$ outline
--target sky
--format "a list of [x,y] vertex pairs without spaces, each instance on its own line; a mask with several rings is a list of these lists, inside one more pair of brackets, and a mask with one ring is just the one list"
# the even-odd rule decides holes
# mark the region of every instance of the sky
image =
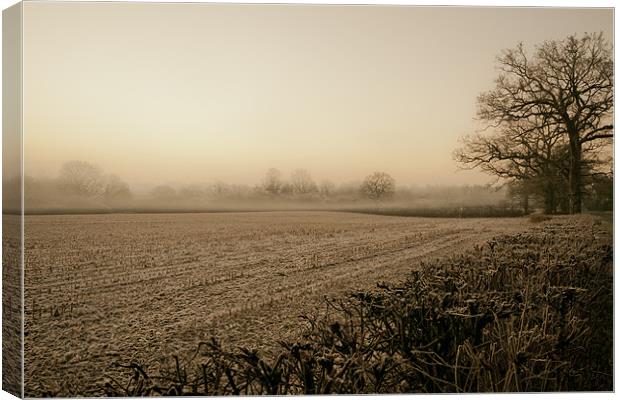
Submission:
[[269,168],[276,167],[286,176],[299,167],[307,169],[318,182],[326,178],[336,183],[356,181],[375,171],[389,172],[399,184],[434,185],[484,184],[494,179],[477,171],[459,171],[451,153],[459,146],[459,138],[483,127],[475,119],[477,95],[492,88],[498,73],[495,60],[502,50],[522,42],[530,49],[545,40],[561,39],[569,35],[602,31],[610,41],[613,37],[613,13],[611,9],[510,8],[457,7],[264,5],[145,3],[82,3],[26,2],[23,9],[24,39],[24,146],[26,175],[53,177],[65,160],[86,160],[136,186],[164,183],[190,184],[220,181],[237,184],[257,184]]

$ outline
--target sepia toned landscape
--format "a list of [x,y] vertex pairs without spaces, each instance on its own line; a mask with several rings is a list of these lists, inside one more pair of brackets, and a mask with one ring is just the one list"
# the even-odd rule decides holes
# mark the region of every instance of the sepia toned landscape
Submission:
[[542,8],[130,3],[65,3],[53,2],[20,4],[2,16],[23,28],[23,88],[5,88],[6,96],[23,95],[23,121],[5,122],[4,151],[13,150],[3,166],[3,390],[27,397],[172,396],[613,391],[613,91],[613,9],[598,8]]

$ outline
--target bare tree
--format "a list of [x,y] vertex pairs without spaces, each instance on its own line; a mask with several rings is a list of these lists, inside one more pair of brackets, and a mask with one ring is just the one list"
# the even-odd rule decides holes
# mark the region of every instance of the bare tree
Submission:
[[266,173],[265,177],[262,184],[264,191],[272,195],[277,195],[281,193],[283,186],[282,175],[280,171],[274,168],[270,168]]
[[335,184],[329,180],[322,180],[320,184],[318,190],[322,197],[326,198],[330,197],[333,193],[335,189]]
[[212,183],[208,186],[208,190],[209,196],[213,199],[221,199],[227,197],[231,193],[231,189],[230,185],[224,182],[218,180],[218,181]]
[[513,181],[508,182],[506,186],[507,186],[506,196],[512,205],[516,201],[527,215],[530,211],[530,197],[533,191],[528,181],[511,180]]
[[58,183],[60,189],[68,193],[80,196],[89,197],[102,195],[105,187],[105,181],[101,169],[87,162],[81,161],[70,161],[63,164],[59,172]]
[[107,180],[103,194],[104,199],[108,202],[112,202],[127,201],[132,198],[132,194],[128,184],[120,179],[117,175],[110,175]]
[[582,193],[582,147],[584,143],[613,137],[612,115],[613,111],[613,64],[610,45],[600,34],[586,34],[580,38],[572,36],[560,41],[548,41],[539,46],[530,60],[527,55],[522,44],[503,53],[498,59],[500,74],[496,81],[495,89],[481,94],[478,99],[478,117],[496,126],[532,118],[542,120],[545,126],[553,126],[565,135],[568,140],[570,161],[569,174],[570,202],[570,213],[581,213]]
[[316,184],[313,180],[310,174],[307,170],[303,169],[297,169],[292,173],[291,178],[291,184],[293,189],[293,193],[303,195],[319,191]]
[[366,177],[362,184],[361,189],[364,195],[369,198],[376,201],[383,200],[390,198],[394,195],[395,189],[395,180],[388,174],[384,172],[376,172]]
[[504,124],[501,129],[493,135],[471,135],[462,139],[462,147],[455,151],[454,157],[461,166],[466,169],[478,168],[511,184],[516,193],[526,197],[530,194],[541,193],[544,200],[546,213],[554,213],[557,205],[558,194],[565,179],[563,175],[567,169],[565,152],[566,146],[563,142],[564,136],[556,127],[551,125],[539,124],[536,117],[528,120],[514,121],[509,124]]

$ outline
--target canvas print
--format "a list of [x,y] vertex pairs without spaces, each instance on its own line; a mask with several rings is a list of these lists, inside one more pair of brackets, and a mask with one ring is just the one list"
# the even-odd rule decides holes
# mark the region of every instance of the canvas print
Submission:
[[3,353],[3,389],[19,397],[175,396],[613,391],[613,8],[439,7],[358,5],[167,3],[26,1],[3,11]]

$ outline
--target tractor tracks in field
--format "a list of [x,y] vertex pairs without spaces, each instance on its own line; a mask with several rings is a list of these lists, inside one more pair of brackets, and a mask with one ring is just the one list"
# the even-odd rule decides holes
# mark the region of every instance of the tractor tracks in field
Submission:
[[31,249],[26,277],[26,330],[28,334],[25,349],[27,359],[26,380],[34,388],[39,382],[68,380],[85,389],[94,390],[101,384],[92,377],[120,357],[126,362],[139,355],[150,365],[157,366],[162,355],[195,351],[196,343],[212,334],[241,343],[265,344],[287,336],[303,325],[298,316],[316,311],[324,296],[335,297],[346,291],[374,289],[379,281],[394,282],[402,279],[421,262],[431,257],[457,253],[466,246],[515,229],[523,230],[523,223],[516,220],[440,220],[319,213],[293,214],[280,213],[231,216],[201,215],[191,216],[122,216],[136,221],[132,224],[89,224],[90,217],[66,227],[84,242],[78,253],[72,246],[48,240],[59,227],[48,223],[29,226]]
[[435,257],[443,257],[459,254],[477,244],[482,244],[496,236],[506,232],[496,229],[471,229],[466,227],[445,235],[424,241],[402,242],[399,247],[373,254],[367,254],[359,258],[304,268],[288,275],[277,290],[269,293],[259,292],[252,299],[241,301],[228,307],[208,311],[201,321],[199,330],[196,326],[177,331],[178,337],[184,341],[191,341],[198,332],[210,332],[234,343],[258,345],[268,351],[278,339],[296,338],[296,332],[303,330],[305,323],[299,316],[312,314],[323,308],[323,298],[337,298],[351,291],[376,289],[378,283],[387,282],[396,283],[406,278],[408,273],[420,267],[421,263]]
[[[259,294],[252,299],[222,310],[215,310],[207,315],[204,321],[209,322],[251,312],[266,306],[273,307],[274,304],[289,303],[294,299],[305,298],[309,306],[327,294],[331,296],[357,289],[373,289],[378,282],[402,280],[408,272],[414,270],[420,263],[431,256],[439,256],[457,252],[465,247],[491,238],[493,233],[473,234],[468,228],[449,234],[438,235],[429,241],[406,242],[395,238],[387,242],[400,244],[387,250],[369,253],[353,258],[306,266],[287,272],[281,284],[277,285],[274,291]],[[349,248],[340,249],[345,251]]]

